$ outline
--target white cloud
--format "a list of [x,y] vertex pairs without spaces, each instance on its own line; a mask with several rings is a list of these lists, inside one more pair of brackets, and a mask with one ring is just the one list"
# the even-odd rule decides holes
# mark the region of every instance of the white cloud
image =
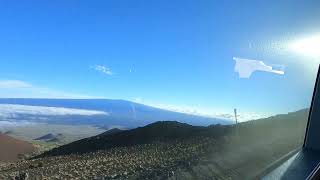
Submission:
[[[189,114],[202,116],[207,117],[223,119],[234,121],[235,117],[234,119],[233,109],[230,109],[230,111],[226,111],[225,109],[220,109],[212,107],[203,107],[199,105],[188,106],[186,105],[181,105],[165,104],[161,103],[147,102],[144,100],[140,98],[138,100],[135,98],[132,100],[137,103],[143,103],[143,104],[158,108],[176,112],[184,113]],[[239,111],[238,114],[238,120],[239,122],[243,122],[251,120],[254,120],[271,116],[273,114],[258,112],[245,112]]]
[[108,67],[101,65],[93,65],[95,66],[91,66],[91,68],[97,71],[107,75],[113,75],[113,74],[112,70]]
[[[237,118],[238,122],[242,122],[264,118],[271,116],[271,114],[260,113],[250,112],[238,112]],[[235,115],[231,113],[217,113],[213,116],[220,118],[224,118],[229,119],[235,121]]]
[[[225,119],[233,121],[235,119],[234,116],[233,111],[231,108],[231,112],[229,112],[221,110],[215,110],[215,108],[205,108],[198,106],[180,106],[164,104],[155,104],[151,106],[157,107],[162,109],[166,109],[172,111],[190,114],[208,117],[216,118]],[[242,122],[264,118],[271,116],[271,114],[262,113],[250,112],[238,112],[238,122]]]
[[132,98],[131,101],[138,103],[144,104],[150,106],[157,108],[163,109],[171,111],[183,113],[197,115],[206,116],[210,116],[209,113],[207,113],[201,108],[197,106],[196,106],[176,105],[160,103],[157,103],[146,101],[140,97],[134,97],[136,98]]
[[154,106],[162,109],[166,109],[172,111],[183,113],[197,115],[206,116],[210,116],[209,114],[201,110],[199,109],[201,108],[187,106],[183,105],[184,106],[180,105],[181,106],[166,104],[155,104]]
[[138,103],[142,103],[143,101],[144,100],[140,97],[136,97],[132,99],[132,101]]
[[3,132],[7,130],[9,128],[15,127],[28,126],[36,124],[36,123],[28,121],[15,121],[9,120],[11,121],[0,121],[0,131],[4,131]]
[[14,118],[18,114],[38,115],[51,116],[73,115],[91,116],[94,115],[109,115],[108,112],[92,110],[80,109],[69,108],[57,107],[34,106],[23,105],[7,104],[6,104],[0,104],[0,117],[7,118]]
[[31,88],[32,86],[31,84],[18,80],[0,80],[0,89],[4,89],[19,88]]
[[235,72],[238,72],[240,78],[250,78],[253,72],[258,71],[262,71],[276,74],[283,75],[285,71],[281,70],[276,70],[271,66],[266,65],[263,61],[257,60],[246,59],[235,57],[232,58],[236,61],[235,68]]

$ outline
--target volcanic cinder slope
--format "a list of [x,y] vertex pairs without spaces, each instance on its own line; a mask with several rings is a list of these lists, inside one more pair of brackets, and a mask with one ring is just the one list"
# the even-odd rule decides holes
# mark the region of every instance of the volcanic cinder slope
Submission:
[[31,153],[37,149],[31,144],[27,142],[20,140],[14,138],[4,134],[0,134],[0,161],[5,162],[14,162],[19,160],[18,156],[20,155],[18,154],[24,154]]
[[291,152],[300,148],[303,142],[309,109],[304,109],[299,111],[258,120],[231,125],[194,126],[174,121],[166,121],[156,122],[143,127],[111,133],[103,133],[99,135],[83,139],[58,147],[30,159],[18,163],[0,165],[0,179],[8,179],[16,177],[20,173],[28,173],[31,179],[73,179],[77,178],[90,179],[135,179],[139,180],[148,179],[216,179],[220,180],[231,179],[258,179],[271,164]]

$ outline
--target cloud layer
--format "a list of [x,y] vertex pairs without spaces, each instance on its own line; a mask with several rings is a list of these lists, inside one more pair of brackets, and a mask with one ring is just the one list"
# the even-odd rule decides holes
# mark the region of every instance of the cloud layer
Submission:
[[[213,107],[211,108],[206,107],[206,108],[202,107],[199,105],[190,106],[182,105],[177,105],[158,103],[151,102],[147,102],[141,98],[135,98],[131,100],[137,103],[143,103],[143,104],[158,108],[176,112],[184,113],[189,114],[202,116],[206,117],[223,119],[232,121],[233,122],[235,118],[234,116],[233,109],[230,110],[232,111],[221,110],[223,109],[217,109]],[[239,122],[243,122],[251,120],[254,120],[271,116],[272,114],[257,112],[244,112],[240,111],[238,114],[238,120]]]
[[84,116],[101,115],[108,115],[108,113],[103,111],[88,110],[82,109],[75,109],[69,108],[55,107],[35,106],[20,105],[8,104],[0,104],[0,117],[4,118],[8,118],[15,117],[15,115],[20,114],[37,115],[48,116],[52,116],[73,115],[80,115]]
[[32,122],[26,121],[0,121],[0,130],[2,131],[7,128],[9,128],[21,126],[27,126],[37,124]]

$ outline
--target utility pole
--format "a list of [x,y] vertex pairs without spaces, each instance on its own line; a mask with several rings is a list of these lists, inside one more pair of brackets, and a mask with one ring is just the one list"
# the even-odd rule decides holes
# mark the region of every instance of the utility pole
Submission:
[[236,126],[238,124],[237,113],[237,109],[235,107],[234,111]]
[[238,109],[234,108],[235,122],[235,128],[234,126],[235,131],[235,135],[236,143],[238,141],[238,137],[239,133],[238,130],[239,132],[238,127],[238,119],[237,110]]

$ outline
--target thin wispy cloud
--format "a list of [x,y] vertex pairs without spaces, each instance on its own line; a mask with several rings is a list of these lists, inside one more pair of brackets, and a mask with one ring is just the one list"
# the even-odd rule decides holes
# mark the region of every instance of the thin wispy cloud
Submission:
[[245,59],[243,58],[233,57],[236,63],[235,66],[235,72],[239,73],[239,77],[242,78],[250,78],[253,72],[258,71],[260,71],[272,73],[280,75],[284,75],[284,71],[282,70],[275,70],[272,66],[266,65],[263,61],[259,60]]
[[0,98],[55,98],[76,99],[83,99],[100,98],[104,98],[102,97],[90,96],[86,95],[71,93],[66,92],[58,90],[40,86],[32,84],[31,83],[19,80],[0,80]]
[[32,85],[23,81],[17,80],[0,80],[0,89],[4,89],[17,88],[31,88],[32,86]]
[[113,75],[113,74],[112,70],[108,67],[103,65],[93,65],[95,66],[91,66],[91,68],[97,71],[107,75]]

